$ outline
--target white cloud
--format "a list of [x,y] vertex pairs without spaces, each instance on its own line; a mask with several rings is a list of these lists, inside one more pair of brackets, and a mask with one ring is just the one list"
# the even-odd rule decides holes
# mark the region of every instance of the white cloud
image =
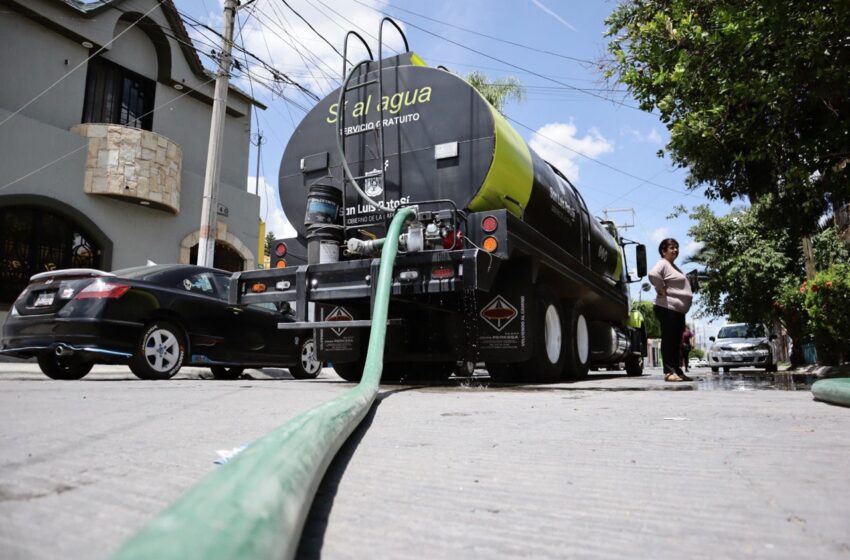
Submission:
[[659,243],[664,239],[669,238],[669,231],[667,227],[661,227],[656,229],[650,234],[650,238],[654,241]]
[[[341,56],[334,49],[342,52],[346,32],[351,28],[365,37],[376,58],[378,42],[369,36],[378,36],[378,27],[383,14],[377,11],[383,5],[375,0],[363,0],[363,5],[349,0],[323,0],[321,4],[306,0],[287,0],[293,9],[310,22],[315,31],[283,3],[277,2],[257,3],[251,17],[240,16],[234,35],[236,43],[244,46],[247,51],[272,64],[279,73],[284,74],[322,97],[338,86],[342,69]],[[383,57],[404,51],[401,38],[388,26],[385,30]],[[249,56],[247,61],[251,74],[266,84],[274,82],[274,75]],[[368,57],[365,49],[360,42],[353,38],[349,42],[348,58],[354,63]],[[217,44],[220,39],[211,37],[209,32],[192,30],[193,38],[201,37],[197,45],[202,52],[208,51],[211,40]],[[274,87],[289,97],[303,99],[295,87],[280,81]],[[221,27],[221,16],[208,19],[207,24],[218,31]],[[241,72],[233,81],[246,90],[250,87]],[[246,62],[244,54],[237,51],[234,56],[243,66]]]
[[703,243],[692,240],[684,245],[680,252],[680,256],[682,259],[686,259],[694,255],[697,251],[703,247]]
[[639,143],[646,143],[659,145],[663,145],[663,139],[658,131],[653,127],[645,134],[638,130],[630,127],[625,127],[620,130],[620,136],[629,138],[633,141]]
[[529,144],[541,157],[556,167],[571,180],[576,181],[579,175],[578,161],[581,157],[577,152],[590,157],[596,157],[602,154],[613,151],[614,144],[603,137],[597,129],[591,127],[585,136],[578,138],[577,133],[577,128],[572,120],[568,123],[554,123],[546,124],[533,134]]
[[659,144],[659,145],[663,143],[662,136],[653,127],[647,135],[647,140],[652,143]]
[[[297,234],[294,228],[286,217],[279,202],[277,190],[275,186],[268,183],[264,177],[260,177],[258,193],[260,197],[260,218],[266,222],[266,232],[273,232],[276,238],[284,238],[293,237]],[[256,185],[256,176],[249,176],[247,182],[247,188],[249,192],[253,193]]]
[[544,5],[538,0],[532,0],[532,3],[540,9],[554,18],[563,25],[573,31],[577,31],[575,27],[563,18],[553,11]]

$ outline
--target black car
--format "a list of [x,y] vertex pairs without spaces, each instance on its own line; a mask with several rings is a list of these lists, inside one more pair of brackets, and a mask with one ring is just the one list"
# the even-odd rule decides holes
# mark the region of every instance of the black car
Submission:
[[259,306],[236,307],[228,304],[227,299],[231,276],[227,271],[190,265],[155,265],[108,272],[89,269],[66,269],[36,274],[14,303],[3,325],[0,352],[17,357],[37,357],[41,370],[52,379],[81,379],[97,363],[127,364],[136,376],[143,379],[167,379],[175,375],[182,365],[208,366],[216,378],[234,379],[247,367],[275,366],[288,368],[293,376],[300,379],[317,377],[322,365],[316,359],[312,331],[279,330],[278,323],[294,321],[291,314]]

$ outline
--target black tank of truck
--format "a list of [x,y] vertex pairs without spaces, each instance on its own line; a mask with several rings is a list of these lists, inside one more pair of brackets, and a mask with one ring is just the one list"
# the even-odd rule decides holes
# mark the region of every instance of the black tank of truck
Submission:
[[[464,80],[447,71],[428,67],[412,52],[383,60],[383,95],[379,95],[378,61],[361,66],[348,85],[359,86],[346,93],[342,109],[338,106],[339,89],[326,96],[305,117],[293,133],[282,158],[279,179],[280,198],[287,217],[302,236],[307,233],[304,222],[310,185],[328,185],[342,189],[343,173],[336,138],[341,123],[346,156],[351,171],[368,195],[388,208],[438,199],[450,200],[461,210],[476,212],[504,209],[533,227],[613,283],[622,280],[623,262],[617,240],[589,214],[581,195],[563,175],[534,152],[498,111]],[[340,211],[345,221],[345,237],[384,237],[386,215],[363,201],[352,187],[347,187]],[[379,127],[383,133],[383,162],[380,158]]]

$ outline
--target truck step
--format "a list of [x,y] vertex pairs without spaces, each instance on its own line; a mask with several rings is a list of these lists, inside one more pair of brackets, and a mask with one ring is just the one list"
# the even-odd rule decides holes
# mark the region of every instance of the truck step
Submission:
[[[277,325],[278,330],[324,329],[331,328],[341,329],[342,328],[363,328],[372,326],[372,320],[350,320],[348,321],[320,321],[312,322],[308,321],[302,322],[279,322]],[[387,325],[398,325],[402,324],[403,320],[399,318],[387,320]]]

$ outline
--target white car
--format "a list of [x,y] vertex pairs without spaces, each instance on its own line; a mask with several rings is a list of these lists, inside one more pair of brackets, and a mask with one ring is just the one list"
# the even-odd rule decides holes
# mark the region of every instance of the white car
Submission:
[[768,373],[777,371],[776,335],[768,335],[764,325],[752,323],[736,323],[727,325],[721,328],[716,338],[710,337],[713,344],[708,353],[708,361],[712,371],[716,372],[722,367],[724,372],[729,372],[732,368],[747,367],[764,368]]

